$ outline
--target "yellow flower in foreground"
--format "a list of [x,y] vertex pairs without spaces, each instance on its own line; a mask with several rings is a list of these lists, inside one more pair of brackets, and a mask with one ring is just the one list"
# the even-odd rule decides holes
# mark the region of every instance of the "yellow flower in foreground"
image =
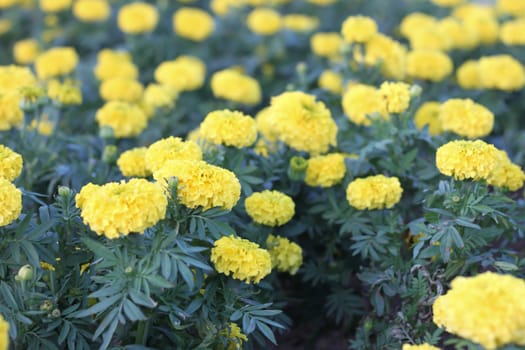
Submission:
[[246,198],[245,203],[246,213],[257,223],[272,227],[277,226],[281,226],[289,222],[295,214],[295,204],[292,198],[281,192],[267,190],[254,193]]
[[169,136],[170,137],[156,141],[148,147],[145,157],[145,161],[146,167],[149,171],[154,172],[163,167],[166,162],[173,160],[202,160],[202,151],[200,146],[195,142],[191,140],[185,141],[178,137]]
[[501,275],[491,272],[486,272],[473,277],[457,277],[452,281],[450,290],[444,295],[437,298],[433,305],[433,319],[435,324],[445,329],[449,332],[482,345],[486,350],[493,350],[509,344],[525,345],[525,298],[525,281],[510,275]]
[[20,107],[20,98],[17,92],[13,92],[2,94],[0,92],[0,130],[9,130],[13,127],[21,125],[23,120],[23,113]]
[[151,175],[151,171],[146,168],[145,158],[146,156],[147,148],[143,147],[139,147],[123,152],[117,160],[117,164],[122,174],[127,177],[147,177]]
[[343,78],[340,74],[335,72],[331,70],[324,70],[321,74],[318,80],[319,87],[328,91],[334,94],[340,95],[343,90]]
[[341,182],[346,172],[345,158],[343,154],[337,153],[313,157],[308,160],[308,166],[306,170],[305,183],[310,186],[331,187]]
[[8,350],[9,348],[9,323],[4,320],[1,314],[0,316],[0,350]]
[[269,252],[260,248],[258,244],[249,241],[245,239],[239,238],[232,236],[225,236],[214,242],[214,246],[211,250],[211,261],[214,265],[217,271],[228,276],[231,274],[232,278],[240,280],[246,283],[258,283],[271,272],[271,258]]
[[283,237],[270,235],[267,240],[267,249],[270,254],[272,262],[272,268],[277,268],[278,271],[291,273],[291,275],[295,275],[302,264],[303,260],[302,253],[302,248],[297,244]]
[[488,179],[498,165],[498,150],[492,145],[480,140],[472,141],[467,141],[459,140],[457,141],[452,141],[438,148],[436,155],[436,166],[442,174],[453,177],[459,180],[471,179],[476,181]]
[[217,144],[239,148],[248,147],[255,143],[257,136],[257,128],[255,120],[249,116],[237,111],[223,110],[213,111],[208,114],[200,125],[200,136],[210,143]]
[[113,128],[115,138],[121,138],[137,136],[139,134],[147,127],[147,117],[141,108],[133,104],[119,101],[110,101],[97,111],[95,119],[98,121],[99,127],[108,126]]
[[214,24],[213,17],[208,14],[207,12],[197,8],[183,7],[176,11],[173,17],[173,26],[176,34],[187,39],[199,42],[204,40],[212,34],[214,30]]
[[377,25],[374,19],[364,16],[350,16],[343,22],[341,32],[345,41],[348,43],[365,43],[373,37],[377,32]]
[[421,130],[423,127],[428,125],[428,130],[429,134],[433,136],[442,134],[443,130],[439,117],[441,105],[438,101],[429,101],[422,104],[416,112],[414,118],[414,122],[417,128]]
[[404,344],[402,348],[402,350],[440,350],[440,348],[427,344],[418,345],[414,345]]
[[167,201],[164,191],[158,184],[142,179],[132,179],[128,182],[110,183],[101,186],[92,184],[85,185],[76,196],[76,205],[81,211],[81,216],[86,224],[99,235],[104,235],[110,239],[117,238],[121,235],[127,235],[131,233],[142,233],[148,228],[153,226],[160,220],[164,219],[166,213]]
[[491,133],[494,125],[494,116],[491,111],[481,105],[476,103],[469,99],[450,99],[441,105],[439,120],[444,131],[451,131],[461,136],[472,138],[478,138],[483,137]]
[[496,9],[502,14],[506,15],[510,15],[518,17],[522,17],[525,16],[525,3],[521,0],[497,0],[496,5]]
[[212,91],[215,97],[223,98],[235,102],[248,105],[255,105],[261,102],[261,89],[257,80],[247,75],[241,73],[234,69],[226,69],[214,73],[211,80],[211,85]]
[[172,177],[177,178],[177,196],[181,203],[192,209],[200,207],[205,210],[215,207],[219,207],[230,210],[236,205],[240,197],[241,187],[239,181],[233,172],[207,163],[203,161],[187,160],[172,160],[165,163],[161,168],[154,172],[153,176],[158,181],[164,182]]
[[349,184],[346,191],[347,199],[351,206],[359,210],[389,209],[399,202],[401,198],[403,190],[397,177],[387,177],[383,175],[378,175],[355,179]]
[[400,82],[383,82],[380,87],[379,92],[382,96],[386,106],[386,110],[390,113],[401,113],[405,111],[409,107],[410,103],[410,85]]
[[153,31],[157,25],[159,18],[158,12],[155,6],[141,1],[123,5],[118,12],[118,26],[124,33],[133,35],[145,33]]
[[0,207],[0,227],[8,225],[18,218],[21,212],[22,208],[22,195],[21,191],[14,186],[11,182],[3,178],[0,178],[0,203],[3,203]]
[[107,0],[79,0],[74,3],[73,9],[73,13],[75,17],[82,21],[87,22],[99,22],[104,21],[108,19],[111,13],[111,9],[110,5]]
[[31,64],[39,54],[39,46],[38,42],[34,39],[26,39],[18,41],[14,44],[13,50],[13,54],[15,62],[19,64]]
[[0,177],[9,181],[12,181],[17,178],[20,174],[22,170],[23,166],[23,160],[21,155],[13,151],[9,148],[5,146],[0,144]]
[[348,89],[344,94],[342,100],[343,109],[349,120],[358,125],[362,125],[367,126],[371,124],[371,120],[379,118],[385,119],[389,118],[383,98],[378,89],[372,86],[361,84],[357,84],[348,88]]
[[35,61],[35,69],[38,77],[43,80],[63,75],[70,74],[77,66],[79,58],[75,50],[70,47],[56,47],[48,50],[38,56]]
[[160,83],[171,87],[179,92],[186,91],[190,91],[198,89],[203,85],[206,73],[206,66],[200,59],[190,56],[179,56],[178,58],[172,61],[167,61],[160,64],[154,72],[155,80]]
[[250,30],[257,34],[267,36],[272,35],[276,33],[281,30],[282,24],[282,19],[279,13],[269,8],[256,8],[247,16],[246,22]]

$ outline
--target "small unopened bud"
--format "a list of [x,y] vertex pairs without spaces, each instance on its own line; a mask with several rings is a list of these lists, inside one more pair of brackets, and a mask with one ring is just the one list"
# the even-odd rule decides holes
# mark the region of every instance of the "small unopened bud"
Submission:
[[421,86],[415,84],[410,87],[410,96],[413,97],[419,97],[421,95],[422,91],[422,90]]
[[18,281],[27,281],[32,279],[33,275],[33,270],[31,266],[29,264],[22,266],[19,270],[16,277],[15,275],[15,280]]
[[102,126],[99,131],[99,136],[104,139],[108,140],[109,139],[113,139],[114,137],[114,131],[112,127],[106,126]]
[[129,274],[133,272],[133,268],[130,266],[126,267],[126,268],[124,272],[127,274]]
[[290,161],[288,169],[288,176],[291,180],[296,181],[300,181],[304,179],[305,173],[308,166],[308,161],[302,157],[295,156],[290,159]]
[[116,158],[117,152],[117,147],[113,145],[109,145],[105,147],[103,152],[102,159],[105,163],[111,164],[115,162],[117,157]]
[[50,311],[52,309],[53,305],[53,303],[49,300],[45,300],[40,306],[40,310],[43,311]]
[[298,75],[303,76],[305,75],[307,70],[307,66],[306,63],[302,62],[301,62],[296,65],[296,71]]
[[61,311],[58,309],[54,309],[51,314],[51,315],[53,318],[57,318],[61,316]]
[[58,195],[62,197],[68,197],[70,195],[71,191],[71,189],[69,187],[65,186],[59,186],[58,189]]

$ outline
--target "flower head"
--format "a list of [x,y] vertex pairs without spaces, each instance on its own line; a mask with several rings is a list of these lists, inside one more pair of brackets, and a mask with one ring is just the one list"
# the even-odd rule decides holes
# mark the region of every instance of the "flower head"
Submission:
[[203,85],[206,73],[206,66],[200,59],[190,56],[179,56],[178,58],[172,61],[167,61],[160,64],[154,72],[155,80],[160,83],[171,87],[180,92],[185,91],[190,91],[198,89]]
[[481,105],[476,103],[469,99],[450,99],[443,103],[440,108],[439,121],[444,131],[451,131],[461,136],[472,138],[478,138],[486,136],[492,132],[494,121],[494,116],[491,111]]
[[200,136],[210,143],[236,147],[237,148],[249,147],[255,143],[257,136],[257,128],[255,120],[251,117],[237,111],[223,110],[213,111],[208,114],[200,125]]
[[156,141],[148,147],[145,156],[145,163],[146,167],[149,171],[154,172],[164,166],[168,161],[175,160],[202,160],[202,151],[200,146],[195,142],[190,140],[186,141],[177,137],[170,136],[170,137]]
[[337,153],[330,154],[313,157],[308,160],[308,165],[306,170],[305,183],[310,186],[331,187],[341,182],[346,172],[345,158],[343,154]]
[[264,191],[254,193],[246,198],[245,203],[245,207],[248,215],[257,223],[273,227],[276,226],[282,226],[291,220],[295,213],[295,204],[292,198],[281,192],[266,190]]
[[77,66],[79,58],[75,50],[70,47],[58,47],[56,48],[51,48],[38,56],[35,61],[35,67],[38,77],[43,80],[59,76],[70,74]]
[[214,29],[214,24],[213,17],[208,14],[207,12],[197,8],[183,7],[176,11],[173,17],[173,26],[176,34],[187,39],[199,42],[204,40],[212,34]]
[[18,218],[21,212],[22,208],[22,195],[21,191],[14,186],[11,182],[4,178],[0,178],[0,203],[3,203],[0,207],[0,227],[8,225]]
[[113,128],[115,138],[121,138],[137,136],[139,134],[147,127],[147,117],[141,108],[133,104],[119,101],[110,101],[97,111],[95,119],[96,119],[100,127],[107,126]]
[[214,73],[211,80],[211,85],[212,91],[215,97],[223,98],[235,102],[248,105],[255,105],[261,102],[261,89],[257,80],[249,76],[243,74],[234,69],[226,69]]
[[295,275],[302,264],[303,260],[302,253],[302,248],[297,244],[283,237],[270,235],[267,240],[267,249],[270,254],[272,262],[272,268],[276,268],[278,271],[291,273],[291,275]]
[[151,175],[151,171],[146,167],[145,156],[146,158],[147,148],[143,147],[139,147],[123,152],[117,160],[117,164],[122,174],[127,177],[147,177]]
[[373,210],[378,209],[391,208],[400,201],[403,190],[397,177],[387,177],[383,175],[378,175],[355,179],[349,184],[346,191],[347,199],[351,206],[359,210]]
[[156,7],[147,3],[138,1],[122,6],[118,13],[118,27],[125,33],[135,35],[153,31],[157,25],[159,17]]
[[13,151],[9,148],[5,146],[0,144],[0,177],[9,181],[12,181],[17,178],[20,174],[22,170],[23,166],[23,159],[21,155]]
[[377,32],[377,26],[376,22],[372,18],[364,16],[349,16],[343,23],[341,31],[344,39],[348,43],[365,43],[373,37]]

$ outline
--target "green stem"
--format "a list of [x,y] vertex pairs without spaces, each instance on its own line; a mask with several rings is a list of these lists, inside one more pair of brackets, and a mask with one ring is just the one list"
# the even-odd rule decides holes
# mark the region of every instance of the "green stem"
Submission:
[[135,343],[141,345],[146,345],[149,327],[148,321],[138,321],[136,335],[136,339]]

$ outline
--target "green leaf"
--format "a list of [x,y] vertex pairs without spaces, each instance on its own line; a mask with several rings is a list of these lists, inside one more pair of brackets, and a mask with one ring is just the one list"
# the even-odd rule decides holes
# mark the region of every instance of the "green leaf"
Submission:
[[77,318],[81,318],[85,317],[105,311],[122,298],[122,294],[118,294],[104,299],[98,303],[89,308],[85,310],[82,310],[76,313],[75,316]]
[[136,304],[150,308],[153,308],[157,306],[157,303],[151,298],[145,294],[141,292],[134,289],[130,289],[128,292],[133,302]]
[[147,318],[141,310],[132,302],[128,299],[123,300],[123,310],[129,320],[132,321],[146,320]]
[[98,242],[86,237],[82,237],[81,239],[84,244],[96,255],[105,259],[109,262],[116,262],[117,258],[113,252],[108,248],[102,244]]
[[269,340],[275,345],[277,345],[275,337],[271,329],[265,324],[261,322],[256,322],[257,327],[265,337]]

